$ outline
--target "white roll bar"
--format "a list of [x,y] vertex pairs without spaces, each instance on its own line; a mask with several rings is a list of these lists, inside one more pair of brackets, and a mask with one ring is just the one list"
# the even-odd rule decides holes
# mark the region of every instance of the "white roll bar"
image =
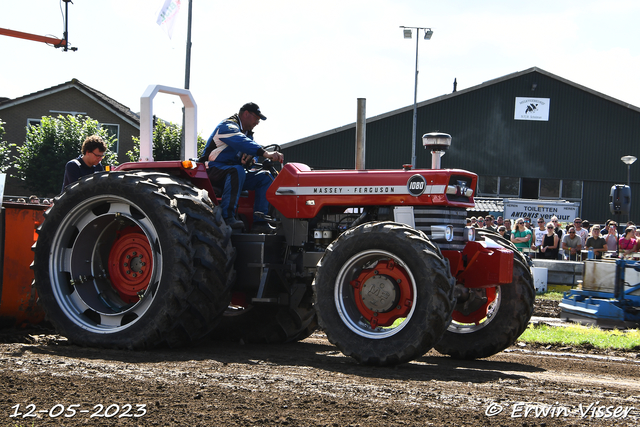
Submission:
[[194,99],[189,90],[176,88],[160,85],[149,85],[141,97],[140,124],[140,162],[154,161],[153,156],[153,98],[160,92],[179,96],[185,108],[185,159],[197,158],[197,106]]

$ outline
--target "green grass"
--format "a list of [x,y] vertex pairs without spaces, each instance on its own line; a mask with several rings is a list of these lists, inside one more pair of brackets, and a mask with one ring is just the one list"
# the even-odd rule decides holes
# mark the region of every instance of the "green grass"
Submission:
[[561,301],[563,297],[563,292],[559,292],[550,291],[539,294],[536,295],[536,298],[548,300],[559,301]]
[[547,325],[535,326],[531,323],[523,334],[517,339],[521,341],[533,343],[562,345],[583,346],[587,345],[602,349],[632,350],[636,350],[640,349],[640,330],[636,329],[624,331],[616,330],[603,330],[597,327],[593,327],[578,325],[572,325],[565,327],[552,327]]
[[[565,327],[554,327],[546,325],[542,325],[538,326],[530,324],[523,334],[519,338],[520,341],[532,343],[545,344],[575,346],[591,346],[598,349],[627,350],[640,350],[640,330],[636,329],[623,331],[617,330],[603,330],[597,327],[580,325],[576,324]],[[561,301],[563,296],[563,292],[546,292],[541,294],[536,295],[536,298],[557,301]]]

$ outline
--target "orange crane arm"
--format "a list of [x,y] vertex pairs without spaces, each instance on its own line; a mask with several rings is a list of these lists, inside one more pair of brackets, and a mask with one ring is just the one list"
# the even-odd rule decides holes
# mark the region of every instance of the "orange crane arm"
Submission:
[[66,46],[66,40],[53,37],[41,36],[33,34],[16,31],[2,28],[0,28],[0,35],[4,35],[12,37],[18,38],[51,44],[57,48]]

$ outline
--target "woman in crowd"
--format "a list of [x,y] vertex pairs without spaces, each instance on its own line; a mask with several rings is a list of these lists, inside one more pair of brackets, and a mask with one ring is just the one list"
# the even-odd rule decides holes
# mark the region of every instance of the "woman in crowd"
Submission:
[[618,246],[620,251],[625,255],[627,255],[634,251],[636,246],[635,231],[633,228],[629,227],[625,230],[623,237],[619,238],[619,244]]
[[511,235],[511,240],[515,245],[521,252],[525,249],[529,249],[532,236],[531,231],[525,227],[524,219],[519,217],[516,221],[515,230]]
[[617,226],[616,222],[612,221],[608,223],[607,228],[608,233],[604,236],[607,246],[609,252],[616,252],[617,254],[618,248],[618,243],[619,237],[617,231]]
[[546,233],[543,238],[542,244],[540,250],[542,254],[542,258],[547,259],[557,259],[558,253],[559,236],[555,232],[555,228],[554,223],[550,222],[546,224]]

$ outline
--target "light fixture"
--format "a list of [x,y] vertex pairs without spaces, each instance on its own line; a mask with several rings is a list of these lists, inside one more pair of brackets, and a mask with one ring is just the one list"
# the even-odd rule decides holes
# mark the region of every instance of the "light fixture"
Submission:
[[630,165],[634,163],[637,159],[635,156],[625,156],[621,157],[621,159],[625,164]]
[[411,164],[414,169],[416,166],[416,149],[417,105],[417,94],[418,72],[418,54],[419,30],[425,30],[424,40],[430,40],[433,34],[432,28],[422,27],[411,27],[399,26],[405,30],[403,30],[405,39],[412,38],[412,29],[416,29],[416,53],[415,74],[414,95],[413,116],[412,145]]

